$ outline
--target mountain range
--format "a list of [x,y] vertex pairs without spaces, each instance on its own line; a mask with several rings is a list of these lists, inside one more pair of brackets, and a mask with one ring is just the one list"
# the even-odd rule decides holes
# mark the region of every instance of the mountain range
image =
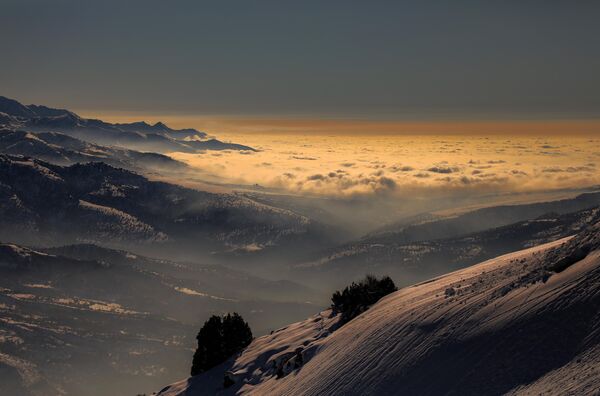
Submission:
[[0,128],[0,153],[27,156],[60,165],[72,165],[78,163],[103,162],[116,167],[124,168],[141,173],[159,172],[163,174],[170,172],[182,172],[187,170],[187,164],[177,161],[166,155],[150,152],[144,152],[112,146],[103,146],[85,141],[57,132],[27,132],[19,130],[4,129]]
[[215,194],[189,189],[168,183],[153,181],[135,173],[100,162],[62,166],[27,157],[0,154],[0,240],[37,245],[55,245],[86,242],[97,242],[119,247],[135,246],[143,251],[186,257],[208,256],[212,252],[251,252],[289,248],[293,244],[297,250],[308,244],[317,246],[330,243],[325,228],[312,220],[289,211],[257,203],[244,197],[228,194]]
[[151,125],[145,122],[140,122],[113,124],[100,120],[83,118],[71,111],[63,109],[57,109],[39,105],[24,105],[15,100],[0,96],[0,126],[10,130],[22,130],[32,132],[58,132],[93,143],[108,146],[119,146],[135,150],[150,151],[161,153],[180,151],[192,153],[207,150],[246,150],[255,151],[252,147],[231,143],[223,142],[213,138],[208,138],[206,133],[192,129],[171,129],[161,122]]
[[[22,103],[0,96],[0,393],[26,396],[132,394],[156,391],[165,396],[232,394],[280,395],[395,394],[589,394],[600,388],[600,327],[600,239],[600,192],[592,192],[556,201],[494,206],[447,215],[422,213],[384,224],[379,216],[387,211],[350,200],[257,193],[214,193],[174,184],[190,175],[191,169],[167,155],[175,151],[204,155],[207,150],[253,151],[251,147],[218,141],[195,129],[174,130],[162,123],[112,123],[84,118],[70,111]],[[243,351],[206,373],[163,387],[188,373],[197,331],[208,317],[238,311],[249,323],[257,338]],[[401,288],[346,324],[328,306],[331,293],[368,274],[390,275]],[[381,225],[367,235],[358,234],[366,226]]]
[[293,277],[315,285],[332,285],[338,288],[367,273],[392,275],[398,284],[405,285],[465,267],[498,255],[552,241],[578,232],[589,223],[600,219],[600,193],[585,193],[573,198],[528,204],[496,206],[477,210],[450,217],[442,217],[424,214],[413,218],[400,226],[389,225],[381,231],[372,233],[360,239],[344,243],[317,253],[310,260],[294,264],[292,268]]

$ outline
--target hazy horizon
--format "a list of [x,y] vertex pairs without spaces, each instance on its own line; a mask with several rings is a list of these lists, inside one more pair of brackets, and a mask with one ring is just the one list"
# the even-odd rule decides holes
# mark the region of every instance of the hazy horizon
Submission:
[[43,396],[159,395],[164,396],[264,395],[466,395],[596,394],[600,385],[600,1],[280,0],[0,0],[0,395]]
[[0,81],[4,95],[21,100],[74,109],[102,109],[108,111],[179,112],[189,114],[307,115],[314,118],[334,116],[346,118],[442,117],[448,119],[522,119],[580,119],[600,117],[600,82],[598,78],[600,25],[597,21],[599,2],[513,1],[490,4],[465,0],[448,4],[432,1],[377,2],[373,4],[343,1],[290,3],[273,1],[255,3],[178,1],[177,6],[154,0],[85,2],[70,0],[51,2],[40,0],[2,0],[0,43],[7,55],[0,66]]
[[525,135],[534,136],[561,135],[600,136],[600,118],[566,119],[562,118],[548,119],[524,118],[519,119],[459,118],[437,118],[431,119],[415,118],[401,119],[370,117],[357,118],[332,115],[328,116],[294,115],[250,115],[246,114],[236,115],[229,114],[207,115],[163,113],[159,112],[97,111],[99,110],[75,110],[80,116],[120,123],[143,121],[150,123],[162,122],[174,128],[195,128],[215,136],[249,134],[297,135],[301,134],[325,136],[330,135],[357,135],[374,136],[397,135],[491,135],[514,136]]

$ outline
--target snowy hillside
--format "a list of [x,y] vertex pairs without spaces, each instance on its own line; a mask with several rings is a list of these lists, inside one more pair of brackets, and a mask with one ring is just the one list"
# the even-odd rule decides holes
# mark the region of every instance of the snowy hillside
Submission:
[[92,245],[73,245],[41,250],[0,242],[0,396],[67,396],[132,395],[149,392],[181,377],[181,373],[187,370],[193,351],[194,337],[201,322],[215,312],[239,312],[249,321],[256,332],[264,334],[272,329],[311,314],[318,306],[306,302],[315,298],[313,291],[290,281],[269,281],[220,266],[160,260]]
[[[502,256],[401,290],[384,298],[366,312],[335,331],[335,318],[329,318],[327,312],[257,339],[237,358],[202,374],[164,388],[159,396],[187,396],[221,394],[290,395],[367,395],[400,394],[407,395],[472,394],[538,394],[549,391],[553,394],[594,394],[600,387],[600,224],[576,236]],[[226,372],[236,383],[227,389],[223,389],[223,378]],[[288,368],[277,376],[278,365],[287,359]]]
[[255,252],[289,248],[292,244],[301,250],[305,246],[317,246],[328,239],[322,226],[314,221],[285,209],[272,207],[230,194],[212,194],[161,182],[152,181],[138,174],[102,163],[75,164],[67,167],[55,165],[33,158],[0,154],[0,239],[22,244],[41,245],[55,245],[85,242],[108,243],[124,248],[130,248],[129,244],[163,255],[184,251],[190,254],[208,255],[215,251],[225,254],[231,251]]

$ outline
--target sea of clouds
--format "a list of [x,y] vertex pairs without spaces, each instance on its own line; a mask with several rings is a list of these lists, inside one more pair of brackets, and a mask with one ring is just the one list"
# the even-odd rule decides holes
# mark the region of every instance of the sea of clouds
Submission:
[[596,164],[600,158],[599,140],[587,138],[535,137],[466,137],[356,136],[246,135],[234,137],[236,141],[255,147],[259,151],[225,151],[194,154],[173,153],[172,156],[191,165],[199,178],[208,182],[238,188],[260,189],[290,193],[340,197],[351,197],[375,195],[399,197],[403,196],[422,197],[538,191],[581,188],[600,184],[600,175]]

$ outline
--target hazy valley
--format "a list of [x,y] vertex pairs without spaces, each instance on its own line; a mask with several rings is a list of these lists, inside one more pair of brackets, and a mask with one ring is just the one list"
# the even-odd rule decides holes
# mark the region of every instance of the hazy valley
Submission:
[[[518,192],[493,199],[432,197],[431,210],[422,211],[428,201],[404,203],[388,192],[351,197],[304,194],[223,183],[207,192],[189,180],[212,183],[191,164],[172,152],[208,157],[217,154],[252,156],[263,151],[246,145],[220,141],[194,129],[172,129],[161,123],[111,123],[81,117],[72,112],[0,99],[0,393],[24,395],[128,395],[157,392],[161,395],[262,394],[423,394],[490,394],[539,392],[555,387],[566,393],[588,393],[598,387],[598,224],[600,220],[600,195],[593,185],[542,191],[539,197]],[[246,349],[208,371],[181,382],[188,375],[198,331],[209,317],[230,312],[242,314],[256,337]],[[367,275],[389,275],[400,289],[345,324],[330,303],[331,293]],[[438,380],[425,386],[425,379],[435,375]],[[566,375],[576,379],[575,383],[560,379]],[[381,183],[381,174],[367,183]],[[482,346],[497,343],[492,352]],[[469,371],[476,365],[481,376]]]

